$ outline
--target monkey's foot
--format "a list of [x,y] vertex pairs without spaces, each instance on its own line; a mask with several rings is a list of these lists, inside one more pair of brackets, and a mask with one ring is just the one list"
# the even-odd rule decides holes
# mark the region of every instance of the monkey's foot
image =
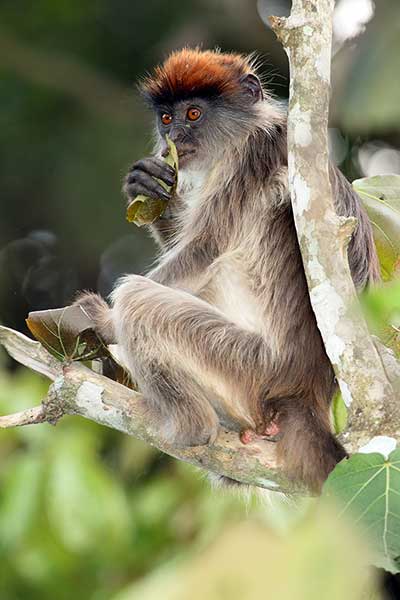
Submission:
[[257,440],[267,440],[273,442],[278,441],[281,437],[281,431],[278,424],[274,421],[272,421],[267,425],[259,432],[257,432],[251,429],[246,429],[240,432],[240,438],[241,442],[245,445]]
[[251,443],[255,439],[258,437],[254,430],[248,429],[241,431],[239,436],[242,443],[246,445],[246,444]]
[[266,437],[270,438],[274,438],[280,434],[281,432],[280,428],[277,422],[273,420],[267,425],[266,425],[262,434]]

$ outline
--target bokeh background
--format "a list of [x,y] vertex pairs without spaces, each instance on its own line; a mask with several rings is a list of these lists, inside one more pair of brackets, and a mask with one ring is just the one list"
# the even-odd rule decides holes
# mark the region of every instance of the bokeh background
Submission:
[[[122,179],[132,161],[150,153],[152,120],[137,95],[135,82],[176,47],[198,45],[244,52],[258,51],[263,60],[263,75],[273,93],[284,99],[288,94],[287,58],[266,22],[269,14],[289,14],[290,0],[148,0],[144,2],[121,0],[35,0],[2,0],[0,7],[0,323],[26,332],[24,319],[29,311],[67,305],[77,289],[88,288],[108,295],[116,278],[124,272],[143,272],[154,258],[155,247],[147,233],[124,221],[125,205],[121,193]],[[0,433],[0,600],[47,599],[131,600],[141,598],[235,598],[259,597],[308,598],[361,598],[361,587],[373,594],[373,586],[364,571],[357,571],[353,591],[340,592],[346,567],[332,558],[340,546],[328,518],[320,526],[320,538],[313,528],[288,547],[282,535],[294,517],[287,505],[271,506],[211,491],[202,474],[161,454],[137,441],[76,418],[66,418],[54,429],[46,425]],[[336,6],[331,121],[332,156],[351,180],[361,176],[400,172],[400,3],[396,0],[339,0]],[[47,382],[19,368],[2,352],[0,356],[0,411],[11,412],[38,403],[46,393]],[[251,587],[232,584],[232,574],[208,590],[203,574],[215,572],[218,561],[233,573],[241,563],[242,545],[250,567],[264,551],[266,562],[279,551],[282,561],[266,573],[269,583],[255,576]],[[282,566],[301,554],[304,559],[289,582]],[[321,545],[319,563],[315,563],[309,540]],[[296,595],[283,585],[310,585],[310,572],[312,585]],[[182,573],[190,564],[190,578],[184,580]],[[188,579],[182,591],[170,590]],[[258,544],[254,541],[261,530],[265,533]],[[328,586],[328,571],[335,577]]]

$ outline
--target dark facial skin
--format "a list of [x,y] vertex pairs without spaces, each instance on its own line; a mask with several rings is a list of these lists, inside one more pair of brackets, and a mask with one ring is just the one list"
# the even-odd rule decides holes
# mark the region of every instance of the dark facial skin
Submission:
[[210,102],[199,98],[190,99],[178,102],[171,106],[160,107],[157,116],[157,126],[162,142],[162,155],[165,155],[168,151],[165,139],[166,134],[175,143],[180,161],[180,166],[183,167],[194,158],[201,145],[202,138],[207,135],[210,123],[210,110],[211,106]]

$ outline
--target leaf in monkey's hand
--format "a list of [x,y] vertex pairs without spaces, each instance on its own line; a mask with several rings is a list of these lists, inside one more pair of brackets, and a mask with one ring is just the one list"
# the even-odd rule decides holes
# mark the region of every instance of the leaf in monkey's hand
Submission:
[[385,281],[392,279],[400,270],[400,175],[384,175],[355,180],[352,185],[362,200],[372,224],[374,237],[382,272],[382,276]]
[[91,360],[109,355],[107,348],[103,342],[94,331],[92,321],[79,305],[73,305],[64,308],[30,312],[26,322],[32,334],[49,352],[61,360]]
[[139,227],[147,224],[151,224],[157,220],[163,213],[167,207],[168,201],[163,199],[155,199],[143,195],[139,195],[129,204],[127,211],[127,220],[134,223]]
[[[134,223],[139,227],[143,225],[150,224],[156,221],[163,213],[168,205],[168,201],[163,199],[156,199],[148,197],[144,195],[137,195],[128,206],[126,216],[127,220]],[[166,139],[168,145],[169,151],[164,160],[167,164],[174,168],[178,175],[178,155],[176,147],[167,134]],[[177,184],[177,177],[173,186],[169,186],[161,180],[156,178],[162,187],[169,192],[174,192]]]

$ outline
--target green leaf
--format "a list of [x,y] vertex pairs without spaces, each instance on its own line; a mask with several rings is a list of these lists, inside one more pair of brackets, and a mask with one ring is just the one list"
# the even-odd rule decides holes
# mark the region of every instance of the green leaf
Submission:
[[397,279],[380,287],[375,287],[361,296],[361,301],[364,313],[367,317],[369,326],[372,332],[381,337],[383,343],[391,348],[398,354],[400,353],[400,280]]
[[373,227],[374,237],[381,266],[382,275],[385,280],[390,280],[399,271],[400,265],[400,175],[385,175],[355,180],[352,185],[360,196],[367,211]]
[[[156,199],[148,197],[144,195],[137,195],[128,206],[127,210],[126,217],[129,222],[133,222],[139,227],[146,224],[150,224],[156,221],[163,213],[168,205],[168,201],[163,199]],[[175,169],[176,173],[178,173],[178,155],[176,147],[167,134],[166,139],[168,145],[169,151],[164,161]],[[176,188],[177,178],[173,186],[169,186],[161,180],[157,178],[155,179],[169,192],[173,192]]]
[[332,410],[334,430],[337,435],[346,429],[347,423],[347,409],[340,391],[337,391],[333,398],[332,405]]
[[375,564],[393,573],[400,572],[400,449],[396,449],[389,456],[387,460],[380,453],[355,454],[349,459],[338,464],[328,478],[324,486],[323,495],[328,498],[334,498],[339,504],[339,515],[348,516],[353,523],[358,524],[371,540],[375,556]]

